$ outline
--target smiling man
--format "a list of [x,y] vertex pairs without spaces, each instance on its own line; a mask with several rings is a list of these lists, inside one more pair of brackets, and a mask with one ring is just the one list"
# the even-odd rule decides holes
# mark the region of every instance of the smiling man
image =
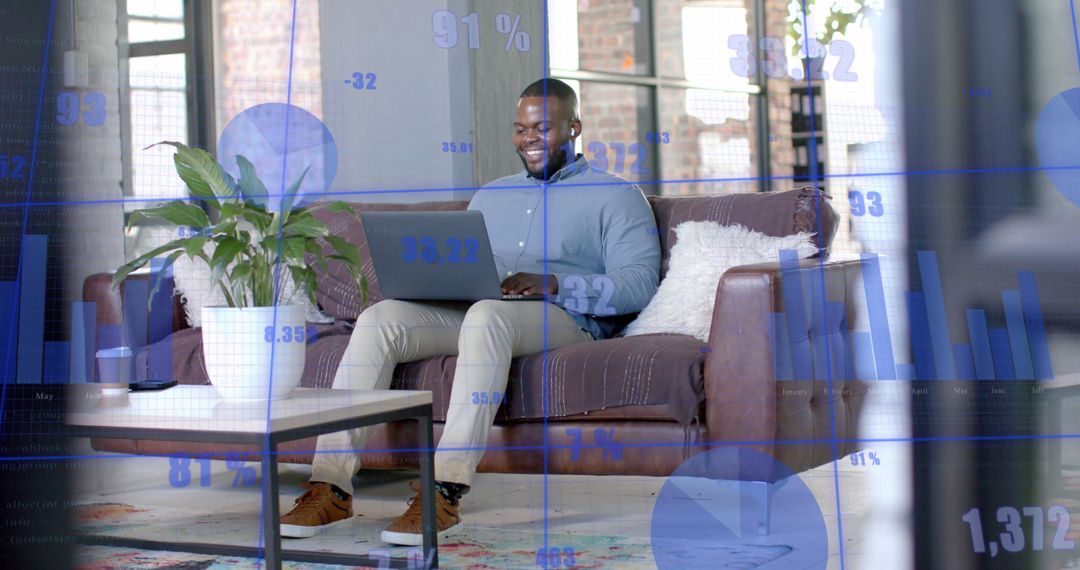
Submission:
[[[535,82],[521,93],[514,122],[513,141],[526,171],[490,183],[475,194],[468,208],[483,213],[504,294],[546,294],[551,302],[486,300],[467,306],[386,300],[369,307],[358,318],[333,384],[333,388],[388,389],[396,364],[441,355],[458,355],[446,421],[435,456],[436,522],[440,538],[461,527],[460,501],[470,486],[507,384],[511,358],[616,335],[651,299],[659,283],[660,250],[652,211],[639,187],[603,171],[592,170],[582,155],[573,153],[574,142],[583,132],[575,92],[562,81],[547,79]],[[352,478],[358,469],[368,432],[367,428],[320,436],[308,490],[281,520],[282,536],[305,537],[352,518]],[[420,490],[404,514],[383,530],[382,539],[390,544],[422,545]]]
[[532,84],[521,95],[514,124],[514,143],[529,177],[540,180],[547,180],[567,163],[568,151],[573,146],[567,144],[575,141],[581,135],[582,125],[578,111],[578,103],[576,95],[568,85],[558,80],[547,80],[548,93],[544,93],[545,85],[542,80]]

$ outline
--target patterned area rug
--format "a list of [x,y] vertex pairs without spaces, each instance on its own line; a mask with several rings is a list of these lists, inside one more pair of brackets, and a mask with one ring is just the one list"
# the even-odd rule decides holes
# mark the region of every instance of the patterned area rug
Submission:
[[[76,528],[85,533],[145,539],[252,545],[258,542],[258,527],[250,514],[224,512],[208,513],[161,507],[145,508],[119,503],[92,503],[75,507]],[[443,541],[439,548],[440,568],[478,570],[515,569],[537,569],[536,557],[540,539],[536,533],[496,527],[471,526]],[[85,545],[76,551],[77,568],[84,570],[153,569],[160,570],[233,570],[259,567],[258,560],[251,558]],[[551,532],[548,544],[573,549],[575,569],[656,569],[647,538]],[[357,516],[353,525],[343,525],[321,535],[300,541],[284,540],[283,548],[377,556],[409,557],[410,548],[389,548],[377,538],[385,521],[366,521]],[[740,545],[718,548],[717,560],[726,560],[718,568],[754,569],[778,559],[792,550],[785,546]],[[337,570],[343,566],[286,562],[284,568],[310,570]]]

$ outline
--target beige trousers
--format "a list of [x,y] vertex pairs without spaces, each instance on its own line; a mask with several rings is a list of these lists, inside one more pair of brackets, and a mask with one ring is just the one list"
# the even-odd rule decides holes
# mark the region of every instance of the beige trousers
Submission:
[[[333,383],[334,388],[359,389],[389,389],[396,364],[441,355],[458,355],[446,423],[435,456],[436,480],[469,484],[484,453],[488,434],[498,407],[495,401],[505,392],[512,357],[540,352],[544,349],[545,312],[547,316],[547,345],[549,349],[592,340],[591,335],[583,330],[558,306],[539,301],[480,301],[470,306],[386,300],[367,308],[359,317]],[[311,480],[331,483],[352,494],[351,478],[361,466],[361,455],[370,427],[323,435],[318,438]],[[474,403],[474,393],[486,395],[486,403]]]

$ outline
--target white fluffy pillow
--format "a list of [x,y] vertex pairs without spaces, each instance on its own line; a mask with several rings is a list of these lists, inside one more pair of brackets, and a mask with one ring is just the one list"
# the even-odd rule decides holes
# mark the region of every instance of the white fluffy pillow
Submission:
[[712,319],[717,285],[722,275],[732,267],[779,260],[779,250],[795,250],[800,258],[807,258],[818,251],[810,238],[815,234],[803,233],[780,237],[771,237],[739,225],[723,226],[714,222],[683,222],[675,228],[676,242],[671,251],[668,271],[656,294],[648,305],[624,331],[624,337],[653,333],[675,333],[693,336],[707,343]]

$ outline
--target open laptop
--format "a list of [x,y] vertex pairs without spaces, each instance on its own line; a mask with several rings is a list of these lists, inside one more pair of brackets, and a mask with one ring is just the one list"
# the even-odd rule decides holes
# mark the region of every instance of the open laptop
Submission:
[[366,212],[360,214],[367,238],[380,288],[385,299],[475,301],[486,299],[519,300],[545,300],[545,295],[503,295],[501,291],[502,278],[498,274],[482,213],[473,211],[449,212]]

